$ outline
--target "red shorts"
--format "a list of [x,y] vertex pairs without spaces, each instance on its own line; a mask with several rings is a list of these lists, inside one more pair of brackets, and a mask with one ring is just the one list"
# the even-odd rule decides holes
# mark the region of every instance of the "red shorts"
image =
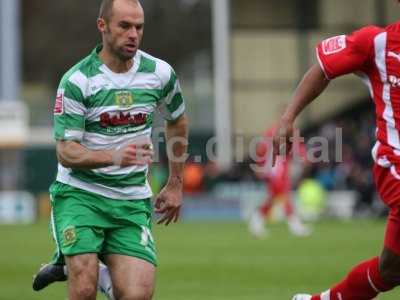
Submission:
[[277,179],[270,179],[266,182],[266,186],[269,196],[273,198],[274,197],[280,196],[283,195],[288,195],[290,192],[290,185],[288,180],[285,181]]
[[384,168],[376,164],[375,164],[373,168],[373,172],[375,184],[380,197],[385,204],[390,208],[390,212],[388,218],[387,223],[384,243],[386,248],[388,248],[398,255],[400,256],[400,175],[396,171],[394,167],[390,168]]

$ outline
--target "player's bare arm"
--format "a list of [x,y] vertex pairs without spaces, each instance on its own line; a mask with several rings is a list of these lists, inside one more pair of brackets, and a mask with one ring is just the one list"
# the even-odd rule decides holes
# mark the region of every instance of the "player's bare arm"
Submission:
[[182,201],[183,173],[184,166],[187,154],[188,136],[188,121],[186,115],[180,116],[180,118],[173,122],[167,122],[166,127],[166,137],[171,153],[169,153],[169,177],[166,185],[157,197],[155,204],[156,212],[163,215],[157,223],[168,225],[172,222],[177,222],[179,218]]
[[324,72],[319,64],[315,64],[309,69],[295,91],[293,97],[293,101],[289,104],[280,120],[273,139],[274,148],[273,155],[274,158],[282,152],[282,147],[286,147],[285,151],[286,153],[291,150],[294,123],[297,117],[303,110],[307,106],[321,94],[329,84],[329,81],[326,77]]
[[93,169],[106,167],[114,165],[118,165],[122,167],[137,165],[145,165],[152,162],[153,152],[150,145],[147,143],[134,144],[128,145],[120,149],[95,151],[88,149],[79,143],[74,141],[57,141],[57,156],[59,161],[63,166],[68,168],[89,169]]

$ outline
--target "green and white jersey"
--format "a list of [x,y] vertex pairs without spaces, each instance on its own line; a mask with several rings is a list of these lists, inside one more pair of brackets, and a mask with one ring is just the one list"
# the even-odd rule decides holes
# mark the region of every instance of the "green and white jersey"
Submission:
[[[115,149],[150,137],[151,133],[154,114],[157,108],[165,119],[172,121],[180,117],[185,112],[185,106],[178,80],[175,73],[169,64],[142,51],[138,51],[135,57],[133,66],[127,73],[119,74],[113,72],[105,65],[101,61],[98,56],[102,46],[98,46],[91,54],[76,65],[63,76],[58,91],[54,111],[54,134],[56,140],[69,140],[76,141],[91,150],[106,150]],[[148,166],[135,166],[124,168],[117,166],[88,170],[64,168],[60,163],[58,167],[57,181],[110,198],[123,200],[148,198],[153,195],[147,180]]]

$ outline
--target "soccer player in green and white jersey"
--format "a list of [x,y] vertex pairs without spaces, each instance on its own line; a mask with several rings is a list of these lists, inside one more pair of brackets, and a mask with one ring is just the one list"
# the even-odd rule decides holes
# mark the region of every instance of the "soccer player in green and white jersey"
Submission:
[[152,195],[147,179],[148,165],[152,160],[153,153],[150,142],[153,116],[157,108],[166,120],[166,141],[176,141],[171,148],[173,156],[169,162],[170,172],[168,182],[155,201],[156,212],[162,215],[159,223],[169,224],[178,220],[182,199],[182,175],[187,146],[187,120],[185,116],[185,107],[178,80],[172,68],[165,62],[138,49],[143,35],[144,23],[144,12],[138,0],[103,0],[97,26],[102,35],[102,44],[95,48],[92,53],[67,72],[62,79],[58,90],[54,112],[54,129],[59,163],[57,179],[50,189],[52,208],[52,221],[54,236],[58,249],[57,264],[64,257],[68,272],[68,292],[70,300],[96,299],[96,289],[98,277],[98,258],[102,259],[108,267],[113,286],[113,291],[115,299],[151,299],[153,294],[156,262],[156,252],[151,232],[152,205],[150,199]]

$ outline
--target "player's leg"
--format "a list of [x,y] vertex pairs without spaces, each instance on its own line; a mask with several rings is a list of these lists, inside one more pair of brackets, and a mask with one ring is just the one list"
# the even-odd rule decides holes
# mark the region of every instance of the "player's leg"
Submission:
[[49,285],[55,282],[61,282],[67,280],[67,269],[65,265],[54,264],[52,263],[49,263],[42,265],[38,272],[34,275],[32,285],[33,291],[39,291],[45,288]]
[[268,217],[272,209],[273,205],[274,197],[275,197],[273,188],[269,181],[266,184],[266,190],[267,196],[265,200],[261,204],[251,215],[249,220],[248,227],[249,232],[256,238],[263,238],[267,236],[267,231],[265,226],[265,221]]
[[67,256],[66,260],[68,271],[68,290],[69,300],[95,300],[97,292],[98,266],[98,259],[96,253],[92,253],[90,254],[84,254],[72,256]]
[[[32,286],[35,291],[39,291],[45,288],[49,285],[55,282],[66,281],[68,277],[68,273],[66,265],[62,264],[58,264],[54,262],[43,265],[38,272],[34,277]],[[98,280],[97,290],[106,296],[110,300],[115,300],[113,293],[112,284],[110,274],[107,266],[102,263],[99,263]]]
[[262,205],[255,210],[251,215],[249,220],[248,227],[249,232],[255,237],[258,238],[262,238],[266,237],[268,232],[267,231],[265,223],[266,215],[268,214],[264,214],[263,211],[268,210],[270,210],[270,208],[266,209],[263,209],[267,206],[270,206],[271,201],[268,197],[262,204]]
[[268,196],[265,200],[260,206],[258,210],[261,216],[265,221],[270,215],[276,200],[279,195],[280,190],[280,186],[279,182],[272,177],[266,182],[266,192]]
[[113,286],[113,291],[116,299],[121,300],[144,300],[151,299],[153,294],[156,265],[156,251],[154,241],[151,230],[151,215],[152,207],[150,199],[126,201],[115,201],[114,206],[116,213],[110,217],[115,218],[117,224],[122,224],[117,227],[109,228],[105,233],[105,242],[102,250],[102,254],[109,269]]
[[108,300],[116,300],[115,296],[114,296],[112,283],[110,274],[109,269],[107,266],[100,262],[99,267],[98,283],[97,290],[99,291],[104,295],[106,296]]
[[384,244],[384,249],[380,257],[379,264],[379,272],[383,280],[387,285],[392,287],[400,285],[400,218],[400,204],[391,208],[386,227],[385,239]]
[[[51,263],[47,263],[42,265],[37,273],[34,275],[32,285],[33,290],[39,291],[45,288],[49,285],[55,282],[63,281],[67,281],[67,269],[65,265],[65,260],[57,241],[57,234],[55,231],[55,224],[53,216],[54,214],[52,210],[51,215],[50,226],[53,239],[56,245],[56,250]],[[52,203],[54,201],[53,198],[56,194],[54,195],[51,194]],[[53,186],[58,187],[55,183]],[[53,188],[53,190],[57,188]]]
[[156,258],[154,242],[151,232],[151,227],[148,225],[150,220],[147,216],[141,221],[137,216],[137,221],[143,225],[132,224],[131,226],[125,226],[111,230],[106,233],[106,243],[104,251],[105,261],[110,272],[115,298],[119,300],[144,300],[151,299],[154,291],[154,282],[156,266]]
[[101,229],[94,227],[81,226],[78,222],[71,226],[66,226],[62,214],[58,214],[59,221],[56,225],[60,244],[61,250],[65,257],[68,276],[68,290],[69,300],[89,300],[96,299],[97,289],[98,271],[99,267],[98,254],[101,250],[104,238],[104,234]]
[[380,258],[380,268],[379,268],[381,276],[384,282],[388,283],[389,286],[399,286],[400,284],[400,254],[397,252],[396,254],[393,250],[386,248],[385,248]]
[[[350,300],[370,300],[375,298],[379,293],[389,291],[400,284],[400,241],[399,237],[400,231],[400,200],[400,181],[393,177],[389,169],[385,169],[378,166],[374,166],[374,176],[377,188],[382,200],[391,207],[386,228],[384,249],[380,257],[374,257],[355,266],[341,282],[325,292],[313,296],[308,299],[315,300],[339,300],[343,299]],[[303,295],[299,295],[294,298],[296,300],[309,300]]]
[[115,297],[119,300],[151,300],[153,295],[155,282],[155,266],[147,261],[137,258],[128,256],[111,254],[113,255],[107,255],[106,261],[109,268],[112,280]]
[[263,202],[258,209],[258,211],[260,215],[263,220],[266,220],[270,214],[273,207],[275,197],[274,195],[272,196],[268,196]]
[[69,300],[84,300],[96,299],[97,289],[98,267],[98,254],[102,249],[104,241],[104,229],[107,224],[107,220],[99,213],[100,209],[99,204],[102,201],[96,195],[59,183],[54,183],[50,189],[52,201],[52,213],[51,217],[54,236],[59,251],[65,258],[68,274],[68,288]]
[[380,293],[388,291],[399,285],[400,285],[400,242],[398,238],[400,231],[400,218],[399,209],[392,209],[388,221],[385,237],[385,247],[380,257],[375,257],[363,262],[352,269],[344,280],[329,290],[321,294],[312,296],[311,300],[338,300],[342,299],[355,300],[367,300],[374,299]]
[[385,248],[381,257],[382,258],[376,257],[363,262],[353,268],[346,277],[341,282],[330,289],[320,294],[312,295],[314,296],[301,294],[294,297],[293,300],[340,300],[344,299],[349,300],[372,300],[380,293],[391,290],[400,284],[399,268],[400,266],[400,256]]
[[289,230],[293,235],[300,236],[308,236],[311,234],[311,230],[308,226],[304,224],[296,212],[291,194],[291,193],[290,189],[284,189],[281,194],[281,198],[283,202],[285,214]]
[[286,191],[286,190],[282,192],[281,200],[282,199],[284,207],[284,211],[285,215],[288,220],[292,218],[295,214],[295,210],[293,202],[290,195],[290,191]]

